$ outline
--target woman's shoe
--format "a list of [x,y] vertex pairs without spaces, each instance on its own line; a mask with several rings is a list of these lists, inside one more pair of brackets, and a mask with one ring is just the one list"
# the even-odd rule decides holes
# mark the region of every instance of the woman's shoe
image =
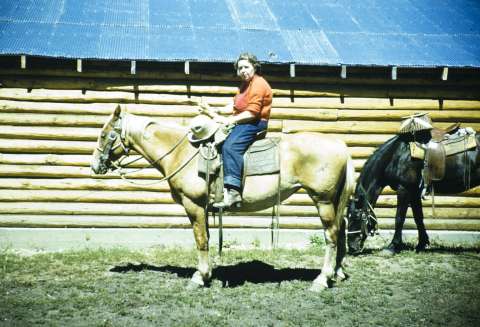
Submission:
[[238,208],[241,206],[242,198],[240,192],[234,189],[225,189],[224,192],[224,197],[223,201],[216,203],[213,204],[213,207],[218,208],[227,209],[233,207]]

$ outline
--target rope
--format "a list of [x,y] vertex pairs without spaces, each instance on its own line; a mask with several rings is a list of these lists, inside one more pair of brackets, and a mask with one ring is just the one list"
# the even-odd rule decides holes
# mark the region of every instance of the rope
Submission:
[[[139,185],[143,185],[145,186],[150,185],[154,185],[165,181],[168,180],[174,176],[179,172],[199,153],[199,149],[197,149],[193,155],[181,165],[174,171],[161,179],[151,183],[136,183],[129,180],[124,176],[129,173],[131,172],[123,173],[122,173],[121,169],[126,167],[120,167],[119,170],[119,174],[121,178],[128,182],[132,184]],[[142,168],[138,170],[136,171],[139,171],[144,169],[146,168]],[[163,159],[166,156],[162,156]]]

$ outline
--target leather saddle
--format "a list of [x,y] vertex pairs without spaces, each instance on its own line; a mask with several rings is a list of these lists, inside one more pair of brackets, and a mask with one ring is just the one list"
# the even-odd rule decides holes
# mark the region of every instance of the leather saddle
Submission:
[[476,142],[475,131],[470,128],[460,128],[460,124],[456,123],[445,129],[434,128],[430,131],[432,137],[428,143],[424,144],[416,142],[410,142],[411,157],[424,160],[424,167],[422,171],[423,180],[426,187],[430,186],[433,181],[439,181],[443,179],[445,175],[446,158],[453,155],[464,152],[477,146]]

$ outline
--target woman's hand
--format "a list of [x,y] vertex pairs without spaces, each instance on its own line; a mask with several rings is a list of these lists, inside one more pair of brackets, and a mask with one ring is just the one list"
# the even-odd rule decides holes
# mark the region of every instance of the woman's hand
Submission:
[[216,116],[211,118],[213,118],[215,122],[225,125],[228,125],[233,124],[232,117],[225,117],[217,114],[218,115],[214,115]]

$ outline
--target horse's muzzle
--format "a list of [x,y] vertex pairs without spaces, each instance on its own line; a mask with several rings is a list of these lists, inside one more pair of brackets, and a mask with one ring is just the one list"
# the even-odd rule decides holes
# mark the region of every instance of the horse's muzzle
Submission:
[[107,170],[107,168],[106,166],[101,164],[99,160],[95,160],[93,161],[92,161],[90,166],[92,170],[95,174],[102,174],[100,175],[106,174]]

